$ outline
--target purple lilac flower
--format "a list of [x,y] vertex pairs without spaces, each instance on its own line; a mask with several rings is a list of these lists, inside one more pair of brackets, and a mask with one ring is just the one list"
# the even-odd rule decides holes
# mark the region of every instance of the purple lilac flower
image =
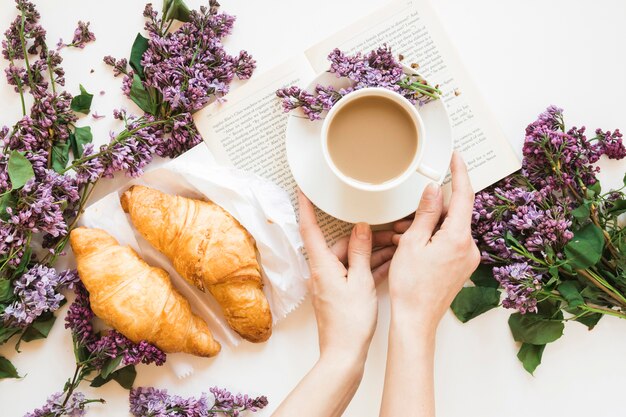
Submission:
[[74,290],[76,297],[70,306],[65,321],[65,327],[71,330],[73,336],[77,343],[84,345],[88,345],[93,343],[94,333],[92,321],[95,315],[91,309],[89,299],[89,295],[82,282],[78,282],[74,287]]
[[130,411],[136,417],[153,416],[203,417],[231,416],[236,417],[246,412],[254,413],[268,405],[267,397],[263,396],[252,398],[247,395],[238,394],[234,395],[226,390],[214,387],[209,390],[213,397],[213,401],[209,401],[209,396],[205,392],[198,398],[185,398],[175,395],[169,395],[165,389],[158,389],[150,387],[132,388],[129,395]]
[[212,387],[209,391],[214,397],[214,401],[213,409],[218,412],[230,410],[248,410],[252,412],[255,412],[265,407],[268,403],[267,398],[263,396],[252,398],[247,395],[238,394],[234,395],[227,390],[216,387]]
[[554,206],[549,209],[542,211],[541,217],[537,218],[533,226],[533,231],[531,235],[525,238],[524,242],[527,249],[532,252],[533,251],[541,253],[545,253],[547,247],[551,247],[557,254],[574,236],[571,230],[572,220],[566,217],[563,207],[559,206]]
[[27,240],[26,235],[23,230],[12,224],[0,219],[0,259],[8,260],[8,265],[12,267],[17,267],[20,263],[21,259],[24,254],[24,244]]
[[65,406],[62,405],[64,401],[64,393],[59,392],[49,396],[44,406],[24,415],[24,417],[42,417],[57,416],[80,417],[85,416],[85,395],[79,392],[74,392]]
[[[174,112],[193,112],[205,106],[211,99],[223,97],[229,90],[229,85],[235,76],[241,79],[246,79],[250,77],[256,65],[251,56],[245,51],[240,52],[238,56],[231,56],[226,53],[221,42],[222,38],[231,32],[235,18],[227,14],[217,13],[216,3],[211,1],[212,8],[201,7],[199,11],[191,11],[189,22],[185,23],[176,31],[163,34],[159,29],[160,21],[151,6],[147,7],[143,14],[149,19],[145,29],[149,32],[149,46],[142,58],[145,78],[144,86],[154,88],[162,94],[163,100],[169,104]],[[128,96],[132,74],[125,76],[124,91]]]
[[58,273],[52,268],[37,264],[14,281],[14,294],[18,300],[7,306],[0,317],[6,325],[17,327],[26,327],[44,313],[56,311],[60,306],[61,301],[66,298],[59,292],[66,288],[71,288],[78,280],[77,272],[70,270]]
[[5,33],[5,38],[2,42],[2,50],[3,56],[7,61],[24,59],[24,54],[21,42],[20,33],[21,28],[23,27],[24,37],[32,40],[32,44],[27,49],[27,53],[32,54],[44,53],[46,31],[38,24],[40,16],[33,3],[25,0],[16,0],[16,7],[20,13],[11,23]]
[[[162,136],[163,132],[155,127],[145,127],[135,132],[135,134],[122,141],[116,141],[115,136],[111,133],[111,145],[101,145],[99,160],[92,163],[94,165],[99,163],[102,166],[97,169],[102,169],[102,176],[110,178],[118,171],[124,171],[128,177],[137,177],[143,174],[143,170],[152,160],[158,144]],[[132,124],[130,124],[127,130],[132,130]]]
[[[522,168],[522,172],[536,188],[541,189],[546,188],[547,192],[557,191],[562,192],[567,189],[583,195],[582,187],[590,186],[598,182],[596,176],[600,168],[594,165],[603,153],[611,158],[620,159],[626,156],[626,149],[623,145],[620,132],[604,132],[600,130],[596,131],[597,144],[585,137],[585,128],[573,128],[565,133],[564,128],[562,110],[554,106],[550,106],[536,121],[526,128],[526,138],[523,150],[524,159]],[[582,185],[576,182],[578,178],[582,181]]]
[[538,189],[559,190],[567,187],[579,189],[576,180],[579,176],[586,185],[591,185],[597,181],[595,175],[599,170],[591,164],[593,160],[597,160],[597,154],[594,149],[589,148],[585,149],[578,138],[565,132],[548,130],[542,127],[534,130],[531,134],[526,136],[523,152],[524,158],[522,168],[523,173]]
[[[8,162],[9,156],[5,153],[0,153],[0,193],[3,193],[11,189],[11,185],[10,180],[8,173]],[[2,131],[0,135],[1,136]]]
[[352,87],[336,91],[331,87],[317,85],[313,93],[307,92],[295,86],[280,89],[276,93],[278,97],[282,99],[284,112],[288,112],[297,108],[301,108],[305,116],[311,120],[319,120],[323,112],[328,110],[340,99],[351,91],[369,87],[381,87],[399,93],[413,103],[425,104],[434,98],[440,93],[438,89],[429,86],[424,79],[417,75],[405,74],[402,65],[393,55],[390,48],[385,45],[364,55],[360,53],[348,55],[338,49],[333,50],[328,57],[330,64],[329,72],[352,81]]
[[78,187],[74,178],[67,175],[61,175],[51,170],[44,169],[41,178],[31,178],[18,193],[18,198],[15,207],[7,207],[6,211],[9,217],[7,223],[19,229],[33,233],[44,233],[55,237],[64,236],[67,232],[66,215],[68,211],[72,212],[74,204],[79,201]]
[[83,152],[82,156],[83,162],[75,168],[76,176],[76,183],[80,185],[97,182],[96,181],[104,175],[104,166],[102,165],[101,158],[99,158],[93,145],[94,144],[88,144],[83,148]]
[[[193,118],[191,113],[182,113],[174,119],[168,139],[164,140],[159,140],[155,150],[156,154],[160,156],[173,158],[202,142],[202,138],[196,129],[193,123]],[[147,130],[141,130],[147,135],[162,135],[160,128],[152,128]]]
[[73,39],[71,45],[80,48],[84,48],[87,43],[92,42],[96,40],[94,33],[89,30],[90,22],[86,22],[79,21],[76,30],[75,28]]
[[538,291],[542,290],[542,275],[534,271],[532,267],[526,262],[521,262],[499,267],[493,267],[493,274],[495,278],[506,292],[507,296],[503,301],[503,307],[516,309],[523,314],[537,312],[537,301],[536,296]]
[[117,60],[111,56],[105,56],[103,60],[105,64],[109,65],[109,66],[113,67],[113,74],[115,78],[121,74],[125,74],[129,71],[127,71],[128,62],[126,58],[124,58]]
[[9,66],[5,69],[5,73],[8,85],[13,85],[15,92],[19,92],[19,87],[22,86],[28,85],[28,76],[25,68],[13,64],[9,64]]
[[604,155],[611,159],[622,159],[626,157],[626,148],[624,145],[621,132],[617,129],[613,132],[607,131],[605,132],[600,129],[596,129],[596,135],[600,140],[600,146]]

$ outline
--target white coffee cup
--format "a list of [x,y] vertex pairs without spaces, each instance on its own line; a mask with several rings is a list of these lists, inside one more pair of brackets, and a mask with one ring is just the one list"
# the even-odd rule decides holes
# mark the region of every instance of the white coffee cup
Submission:
[[[445,173],[439,172],[429,167],[423,163],[422,159],[425,142],[429,140],[426,136],[424,124],[415,106],[403,96],[385,88],[371,87],[354,91],[341,98],[329,111],[322,125],[322,151],[326,162],[335,176],[350,187],[366,191],[384,191],[396,188],[405,182],[417,172],[436,182],[440,183]],[[376,96],[390,99],[406,110],[415,126],[418,136],[417,147],[413,159],[403,173],[388,181],[378,184],[365,183],[344,174],[335,164],[330,156],[328,142],[328,132],[334,118],[338,111],[353,100],[368,96]]]

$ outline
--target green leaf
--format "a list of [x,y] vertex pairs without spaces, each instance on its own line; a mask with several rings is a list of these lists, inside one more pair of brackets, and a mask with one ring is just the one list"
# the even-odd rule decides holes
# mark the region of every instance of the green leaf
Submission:
[[566,300],[569,307],[574,308],[584,304],[584,300],[579,291],[576,284],[572,281],[565,281],[558,285],[557,289]]
[[22,335],[20,340],[25,342],[29,342],[35,340],[47,338],[55,322],[56,318],[52,313],[48,313],[41,316],[37,319],[26,329]]
[[144,37],[139,33],[138,33],[132,46],[129,62],[130,66],[141,79],[145,79],[141,60],[143,55],[148,48],[148,39]]
[[497,280],[493,277],[493,267],[489,265],[480,264],[471,276],[470,279],[477,287],[481,287],[498,288],[499,284]]
[[20,378],[15,367],[13,365],[9,360],[2,356],[0,356],[0,379],[11,378]]
[[100,374],[105,379],[118,368],[123,358],[123,355],[121,355],[111,359],[104,365]]
[[17,190],[23,187],[29,179],[35,176],[31,162],[25,157],[23,153],[13,150],[10,155],[8,163],[8,173],[12,186],[12,190]]
[[601,193],[601,185],[599,181],[597,181],[597,182],[587,188],[586,197],[588,198],[592,198]]
[[574,232],[574,236],[570,242],[565,246],[564,251],[569,264],[575,269],[584,269],[595,265],[601,258],[604,247],[604,237],[601,229],[593,223],[589,223],[580,229]]
[[610,207],[607,211],[607,213],[611,214],[616,216],[626,212],[626,200],[621,199],[613,202],[612,202]]
[[509,247],[513,247],[514,246],[523,249],[525,248],[513,235],[510,231],[506,231],[505,236],[505,242]]
[[623,183],[626,187],[626,173],[625,176],[623,178]]
[[183,22],[188,22],[190,15],[190,10],[186,5],[183,0],[164,0],[163,7],[163,11],[164,19],[167,21],[174,19]]
[[459,320],[464,323],[499,305],[500,295],[499,291],[495,288],[485,287],[463,287],[451,304],[451,309]]
[[5,343],[12,337],[17,334],[22,330],[18,328],[12,328],[8,327],[0,326],[0,345],[4,344]]
[[90,353],[86,347],[82,344],[75,341],[74,342],[74,351],[75,357],[77,362],[82,362],[86,361],[89,357]]
[[14,294],[12,284],[11,286],[11,281],[7,279],[0,279],[0,303],[8,302],[12,300],[14,298]]
[[134,366],[130,365],[120,369],[112,374],[114,380],[119,383],[119,385],[128,390],[130,390],[132,387],[136,377],[136,370]]
[[603,314],[597,313],[592,313],[580,317],[574,320],[588,327],[588,330],[592,330],[600,320],[603,316]]
[[88,93],[85,89],[81,83],[80,88],[80,95],[73,97],[71,104],[71,109],[76,112],[87,114],[89,114],[93,98],[93,94]]
[[518,359],[522,362],[525,370],[532,375],[538,366],[541,362],[543,352],[545,348],[545,345],[536,345],[525,343],[523,343],[517,355]]
[[516,313],[511,315],[508,322],[513,336],[516,341],[539,345],[547,344],[556,340],[562,336],[564,325],[561,320],[547,319],[531,314],[524,314]]
[[12,275],[13,279],[15,279],[19,277],[28,269],[32,255],[32,247],[28,246],[25,250],[21,260],[17,268],[14,270]]
[[588,205],[589,204],[582,204],[571,212],[572,216],[580,223],[582,223],[589,219],[590,213],[590,209]]
[[563,319],[563,314],[561,310],[560,301],[553,300],[549,299],[545,299],[538,302],[537,305],[537,313],[533,315],[545,319]]
[[93,139],[93,135],[90,127],[86,126],[84,127],[75,127],[75,131],[72,133],[70,133],[70,141],[72,148],[72,152],[75,158],[79,158],[82,157],[85,145],[91,143]]
[[14,194],[9,191],[8,191],[1,195],[0,198],[0,218],[4,220],[7,220],[9,216],[6,210],[9,207],[13,207],[16,201]]
[[52,148],[51,163],[52,161],[52,169],[58,173],[62,173],[66,168],[69,157],[70,141],[66,141],[64,142],[56,142]]
[[105,378],[100,375],[96,376],[90,384],[90,386],[95,387],[99,387],[107,383],[112,380],[114,380],[120,384],[123,388],[128,389],[132,388],[134,381],[136,377],[136,371],[134,365],[129,365],[110,374]]
[[156,105],[152,99],[149,93],[142,84],[141,80],[137,74],[134,74],[130,92],[130,96],[131,100],[137,104],[144,112],[154,115],[156,114]]

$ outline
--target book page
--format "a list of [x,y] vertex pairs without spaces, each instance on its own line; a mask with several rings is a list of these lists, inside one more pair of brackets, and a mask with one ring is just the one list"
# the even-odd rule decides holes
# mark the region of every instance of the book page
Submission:
[[479,191],[520,168],[521,164],[499,126],[484,103],[480,94],[466,73],[458,55],[449,40],[438,17],[427,0],[404,0],[393,2],[371,15],[353,24],[308,50],[306,54],[315,71],[319,73],[329,68],[328,55],[335,47],[346,53],[367,52],[387,43],[394,53],[403,55],[405,64],[418,63],[417,71],[432,84],[438,84],[450,116],[453,132],[454,146],[462,155],[468,166],[474,191]]
[[[248,81],[227,95],[227,101],[220,103],[213,103],[194,115],[194,121],[201,135],[218,162],[251,172],[274,182],[288,193],[294,206],[297,207],[296,184],[289,167],[286,155],[286,144],[285,135],[288,115],[283,112],[281,101],[275,94],[278,89],[293,85],[307,85],[316,74],[303,54],[269,71]],[[352,226],[318,210],[318,221],[323,232],[330,244],[350,232]]]

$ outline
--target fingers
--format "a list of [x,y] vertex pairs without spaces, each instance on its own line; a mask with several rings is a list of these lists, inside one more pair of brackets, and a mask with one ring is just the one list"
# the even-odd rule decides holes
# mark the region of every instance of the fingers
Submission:
[[424,191],[413,221],[411,225],[405,233],[408,234],[420,244],[426,244],[432,236],[440,220],[443,207],[443,196],[439,184],[432,183],[426,187]]
[[393,229],[395,233],[403,233],[407,231],[413,222],[413,219],[401,219],[403,220],[396,221],[393,225]]
[[298,189],[299,212],[300,216],[299,222],[300,230],[305,248],[312,262],[317,262],[328,254],[328,248],[326,244],[326,241],[318,225],[313,205],[303,193]]
[[470,228],[474,198],[474,194],[468,173],[466,165],[459,153],[454,151],[451,162],[452,189],[452,193],[448,210],[447,215],[442,228],[452,228],[456,230],[465,230]]
[[347,264],[348,243],[351,235],[347,235],[342,237],[335,241],[335,243],[330,247],[330,251],[336,256],[341,263]]
[[373,248],[380,248],[392,245],[393,243],[393,237],[396,233],[392,230],[379,230],[373,232]]
[[[393,239],[395,232],[391,230],[372,231],[372,245],[373,249],[372,258],[372,262],[374,262],[375,255],[378,250],[382,250],[390,246],[394,245]],[[329,250],[345,265],[347,265],[348,259],[347,252],[348,254],[348,245],[350,234],[337,240]]]
[[379,249],[372,252],[370,260],[370,268],[373,270],[377,268],[388,261],[391,260],[396,250],[396,246],[389,246],[384,248]]
[[372,249],[372,233],[368,224],[364,223],[357,223],[352,231],[348,245],[348,260],[350,272],[354,272],[359,274],[365,272],[370,272],[370,261]]
[[388,261],[383,264],[372,271],[373,278],[374,280],[375,286],[377,286],[386,279],[387,279],[389,272],[391,261]]

